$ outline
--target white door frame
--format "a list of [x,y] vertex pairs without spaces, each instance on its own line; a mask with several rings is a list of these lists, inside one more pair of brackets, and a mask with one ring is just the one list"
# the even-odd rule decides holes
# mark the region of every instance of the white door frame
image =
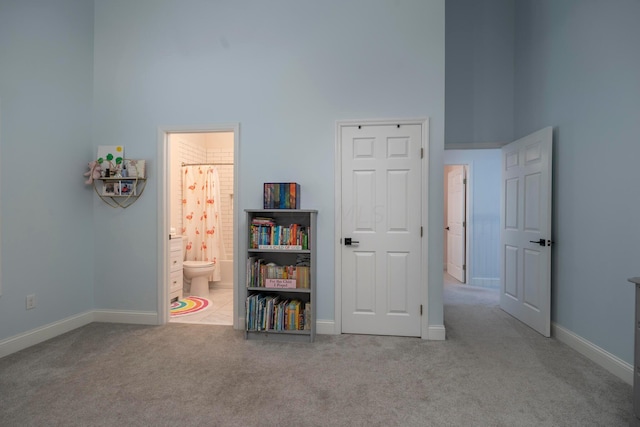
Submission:
[[334,247],[334,295],[335,299],[334,308],[334,334],[341,334],[342,328],[342,279],[341,241],[342,237],[342,202],[342,165],[341,156],[342,150],[341,131],[342,127],[358,125],[420,125],[422,129],[422,139],[421,143],[423,148],[421,183],[422,190],[421,195],[421,219],[423,234],[421,241],[421,303],[423,308],[421,322],[421,339],[429,339],[428,306],[428,241],[429,231],[428,227],[429,153],[429,118],[417,118],[415,119],[400,119],[362,120],[337,121],[336,125],[334,173],[335,196],[334,201],[335,209],[334,216],[335,224]]
[[169,134],[178,133],[197,133],[234,132],[234,160],[233,207],[234,211],[233,224],[234,231],[233,235],[234,247],[233,261],[235,266],[233,283],[234,291],[233,324],[234,329],[240,329],[238,313],[240,294],[238,285],[239,281],[240,253],[238,244],[239,240],[238,211],[238,192],[241,173],[240,152],[240,124],[235,122],[230,124],[220,124],[202,127],[159,127],[158,132],[158,166],[157,170],[158,206],[157,212],[159,213],[157,235],[158,295],[157,325],[165,325],[169,319],[169,250],[168,239],[170,227],[170,205],[168,197],[170,179],[169,150]]

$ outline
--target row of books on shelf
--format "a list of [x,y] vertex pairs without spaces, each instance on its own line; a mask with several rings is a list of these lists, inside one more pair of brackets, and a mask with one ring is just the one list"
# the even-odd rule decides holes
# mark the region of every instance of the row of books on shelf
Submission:
[[300,209],[300,185],[295,183],[264,183],[263,190],[263,205],[264,209]]
[[273,263],[266,263],[264,259],[253,257],[247,258],[246,279],[247,287],[284,288],[283,289],[289,288],[310,289],[310,267],[307,261],[301,261],[296,265],[279,266]]
[[292,224],[288,226],[277,225],[271,219],[271,222],[264,218],[262,219],[254,219],[250,227],[250,249],[286,249],[307,250],[309,246],[310,227],[297,224]]
[[307,330],[311,330],[311,303],[298,300],[283,299],[278,295],[250,294],[246,300],[246,330],[251,331],[278,331]]

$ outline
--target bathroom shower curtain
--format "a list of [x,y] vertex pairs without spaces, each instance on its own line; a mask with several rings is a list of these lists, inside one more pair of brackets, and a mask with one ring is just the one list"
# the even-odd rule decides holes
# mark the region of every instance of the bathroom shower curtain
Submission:
[[221,251],[221,245],[222,233],[220,213],[220,195],[218,173],[215,167],[208,165],[182,166],[183,198],[182,203],[183,211],[183,228],[182,233],[187,239],[185,260],[206,261],[213,261],[215,267],[213,275],[209,277],[209,281],[217,281],[221,279],[220,267],[218,261]]

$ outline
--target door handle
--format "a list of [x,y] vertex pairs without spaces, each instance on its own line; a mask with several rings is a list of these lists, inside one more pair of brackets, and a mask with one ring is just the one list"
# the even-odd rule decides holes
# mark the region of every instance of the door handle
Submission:
[[551,246],[552,242],[551,240],[547,240],[540,238],[542,239],[540,239],[536,241],[530,241],[528,242],[535,243],[536,243],[540,245],[541,246]]
[[448,226],[444,229],[446,230],[450,230],[450,227]]
[[345,246],[350,246],[355,245],[356,247],[359,243],[359,241],[352,240],[352,238],[345,238]]

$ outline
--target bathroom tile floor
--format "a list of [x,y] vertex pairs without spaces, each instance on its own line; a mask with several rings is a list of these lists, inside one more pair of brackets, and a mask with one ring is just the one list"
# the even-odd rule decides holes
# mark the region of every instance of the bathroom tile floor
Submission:
[[[171,323],[213,324],[214,325],[233,325],[233,288],[217,288],[213,287],[209,289],[209,295],[208,299],[212,302],[212,306],[201,312],[169,319]],[[188,296],[187,292],[184,296]]]

